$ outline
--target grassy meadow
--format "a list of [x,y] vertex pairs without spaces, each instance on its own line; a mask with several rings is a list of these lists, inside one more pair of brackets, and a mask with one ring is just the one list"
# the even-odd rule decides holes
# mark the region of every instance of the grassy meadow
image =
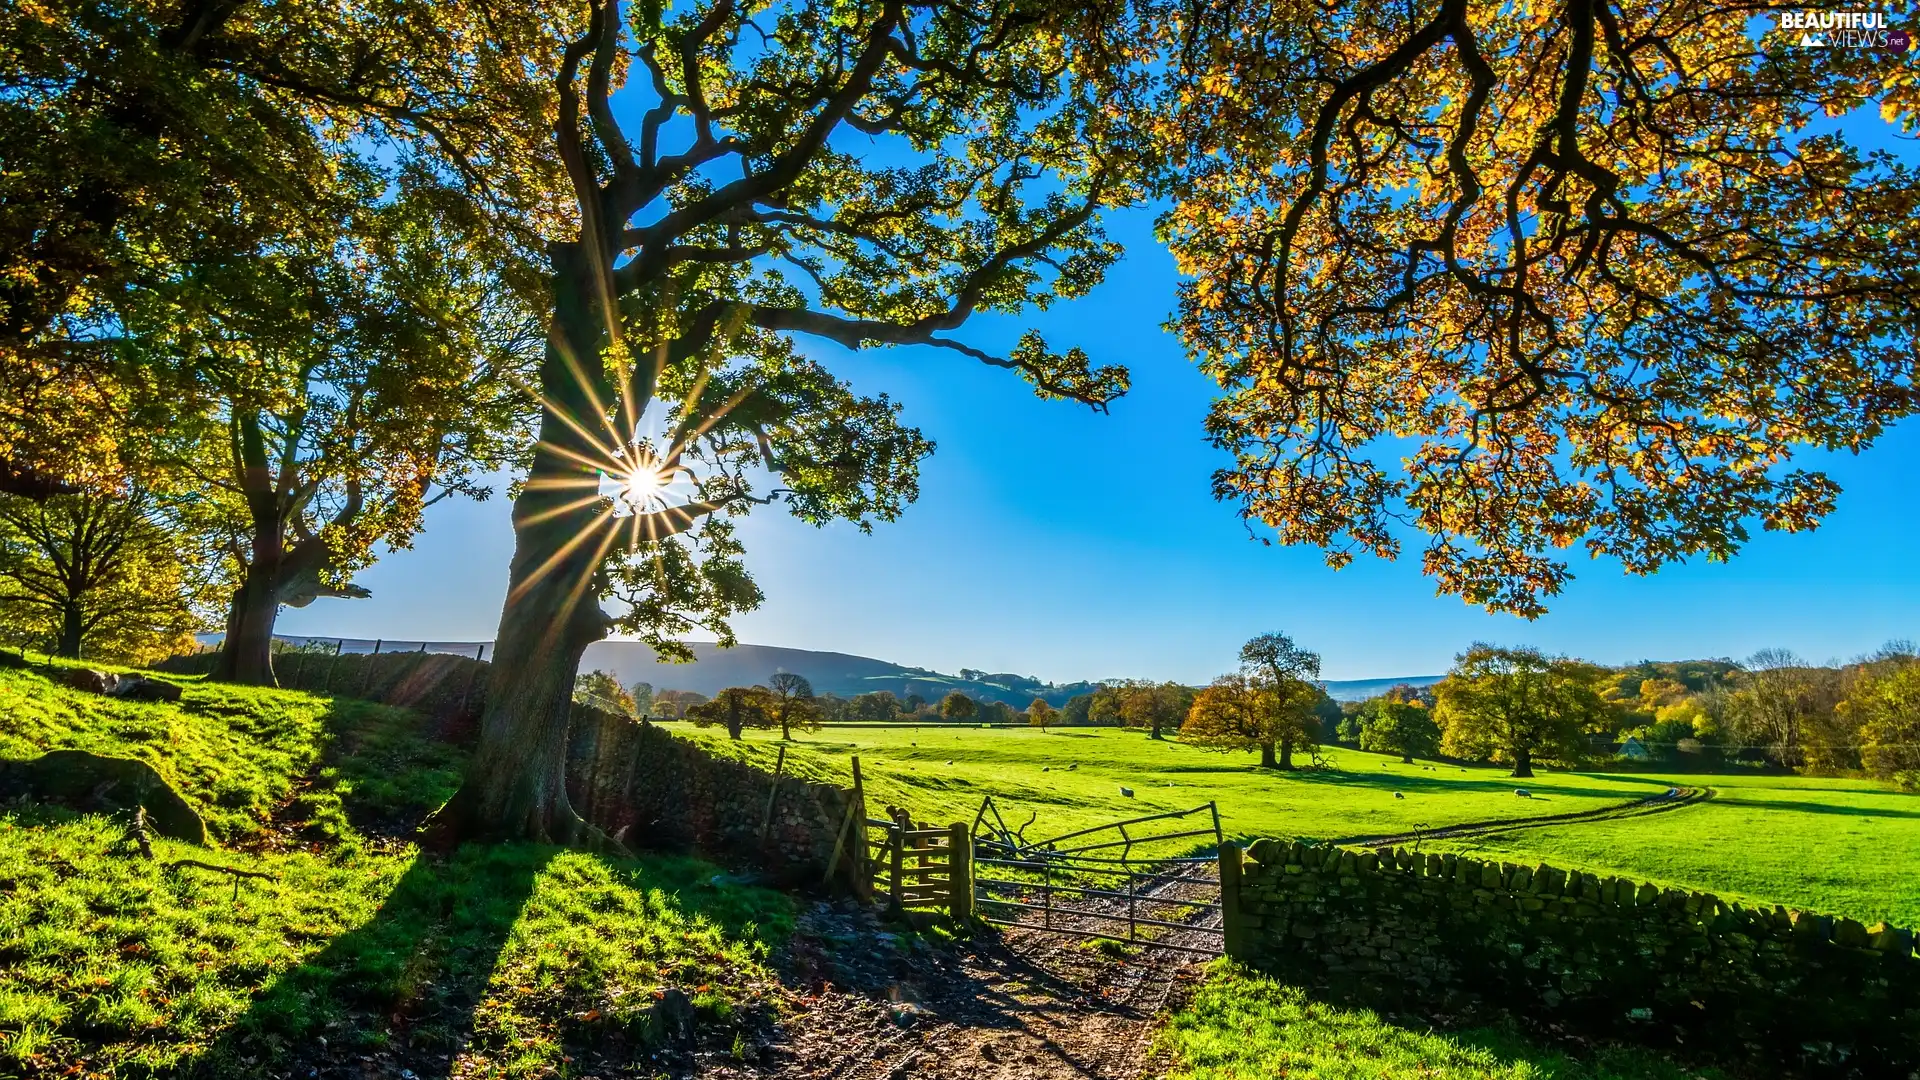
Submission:
[[[717,879],[713,865],[681,857],[608,858],[525,844],[466,847],[446,858],[424,855],[401,837],[456,788],[463,758],[413,712],[305,694],[189,684],[179,705],[118,702],[60,687],[37,674],[0,670],[0,757],[24,757],[66,746],[149,760],[207,820],[219,846],[209,850],[155,838],[153,861],[136,857],[122,820],[24,803],[0,807],[0,1075],[281,1075],[284,1055],[324,1046],[378,1075],[399,1075],[401,1060],[474,1077],[556,1076],[573,1056],[645,1067],[657,1041],[650,1008],[664,987],[682,987],[700,1015],[717,1020],[759,1005],[770,953],[792,925],[790,897]],[[240,881],[199,869],[164,865],[189,858],[270,876]]]
[[1717,893],[1726,899],[1783,904],[1920,928],[1920,797],[1898,793],[1872,781],[1784,776],[1705,775],[1672,777],[1674,783],[1714,788],[1714,799],[1673,813],[1526,830],[1473,841],[1438,841],[1442,848],[1519,861],[1540,861]]
[[[156,838],[153,861],[136,855],[122,819],[19,802],[0,806],[0,1075],[278,1075],[317,1046],[384,1076],[427,1063],[433,1076],[536,1077],[654,1071],[660,1040],[651,1006],[668,987],[685,990],[708,1031],[742,1030],[777,1002],[775,952],[793,927],[793,898],[723,877],[701,860],[652,855],[620,860],[526,844],[467,847],[445,856],[420,852],[411,829],[456,788],[464,759],[417,714],[358,701],[191,683],[178,705],[119,702],[67,689],[36,673],[0,670],[0,758],[71,746],[147,760],[207,819],[217,846],[203,849]],[[1224,755],[1120,730],[927,728],[826,729],[789,744],[788,772],[846,784],[857,752],[873,807],[905,805],[924,821],[969,820],[989,792],[1014,826],[1037,813],[1030,840],[1137,814],[1218,801],[1228,835],[1342,836],[1606,807],[1683,782],[1713,785],[1721,798],[1674,814],[1516,833],[1471,845],[1504,858],[1538,859],[1873,918],[1920,922],[1904,871],[1920,858],[1920,801],[1849,781],[1557,773],[1527,782],[1529,801],[1498,770],[1414,765],[1360,751],[1332,750],[1329,768],[1279,776],[1256,769],[1251,755]],[[1679,1075],[1659,1058],[1597,1049],[1573,1059],[1507,1032],[1434,1032],[1423,1022],[1318,1003],[1297,989],[1224,965],[1162,1035],[1178,1080],[1268,1077],[1276,1061],[1298,1076],[1657,1080]],[[735,744],[720,731],[673,724],[675,732],[771,769],[780,740],[763,731]],[[269,876],[241,881],[168,861],[190,858]]]
[[[1474,840],[1430,842],[1444,849],[1615,874],[1748,900],[1920,927],[1920,799],[1867,781],[1750,775],[1683,776],[1553,771],[1518,783],[1498,768],[1401,763],[1398,758],[1335,747],[1324,754],[1333,768],[1278,774],[1260,770],[1253,754],[1222,754],[1119,729],[948,728],[929,725],[918,729],[833,727],[799,736],[789,747],[788,770],[846,784],[851,754],[859,754],[871,806],[903,805],[928,822],[972,821],[983,795],[991,794],[1011,826],[1040,815],[1026,833],[1029,841],[1132,815],[1217,801],[1228,838],[1279,836],[1329,839],[1604,808],[1682,785],[1713,787],[1715,799],[1669,813],[1531,829]],[[737,744],[721,730],[680,723],[672,730],[771,769],[780,739],[777,732],[751,731]],[[1512,794],[1522,784],[1532,799]]]
[[1513,1030],[1484,1029],[1438,1032],[1427,1026],[1384,1017],[1370,1010],[1321,1001],[1295,987],[1221,960],[1185,1008],[1170,1018],[1159,1035],[1158,1046],[1172,1061],[1166,1080],[1259,1080],[1295,1076],[1326,1080],[1713,1080],[1719,1073],[1681,1067],[1659,1054],[1628,1048],[1599,1047],[1578,1058],[1543,1048]]

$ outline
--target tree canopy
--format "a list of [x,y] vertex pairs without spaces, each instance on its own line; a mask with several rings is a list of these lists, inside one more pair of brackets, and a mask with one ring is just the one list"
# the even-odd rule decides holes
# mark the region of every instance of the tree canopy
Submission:
[[1911,130],[1919,87],[1904,56],[1881,49],[1795,49],[1792,31],[1752,28],[1778,15],[1774,5],[1690,0],[1569,1],[1484,8],[1459,0],[1349,6],[1324,30],[1292,8],[1204,0],[1172,6],[1174,102],[1159,111],[1183,179],[1162,228],[1185,274],[1173,328],[1223,391],[1206,423],[1214,442],[1234,456],[1213,490],[1284,543],[1319,545],[1335,567],[1363,551],[1394,558],[1408,532],[1424,537],[1423,565],[1444,590],[1493,609],[1536,617],[1571,574],[1562,549],[1577,546],[1642,574],[1687,557],[1729,558],[1747,541],[1750,527],[1812,529],[1832,510],[1839,488],[1822,472],[1793,464],[1804,449],[1862,449],[1915,407],[1915,338],[1920,319],[1920,177],[1889,150],[1862,148],[1828,118],[1872,111]]
[[821,727],[822,709],[810,683],[804,676],[790,672],[780,672],[771,677],[768,684],[770,699],[767,704],[771,724],[780,728],[783,739],[791,740],[793,729],[798,728],[803,731],[815,731]]
[[1421,705],[1381,697],[1368,702],[1358,715],[1360,748],[1369,751],[1399,754],[1403,762],[1411,763],[1416,756],[1431,757],[1439,751],[1442,734],[1429,709]]
[[1511,763],[1513,777],[1532,777],[1535,762],[1562,765],[1576,764],[1587,756],[1587,732],[1604,729],[1611,712],[1596,690],[1602,670],[1583,662],[1547,655],[1534,647],[1506,648],[1478,643],[1457,657],[1449,676],[1436,686],[1437,704],[1434,717],[1443,732],[1442,748],[1456,756]]
[[136,488],[125,497],[91,493],[56,495],[43,499],[0,494],[0,630],[16,644],[32,641],[63,657],[102,657],[137,663],[159,659],[189,647],[213,601],[208,560],[181,545],[180,536],[161,515],[151,494]]

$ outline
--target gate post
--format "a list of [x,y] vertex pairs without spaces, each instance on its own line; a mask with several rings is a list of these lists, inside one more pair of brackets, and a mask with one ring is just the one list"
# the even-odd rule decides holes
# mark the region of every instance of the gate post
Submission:
[[905,847],[905,829],[897,822],[889,831],[890,878],[888,911],[891,915],[898,916],[902,914],[905,906],[902,891],[903,867]]
[[970,829],[965,823],[955,822],[950,826],[949,861],[950,916],[956,924],[964,924],[972,919],[974,912],[973,858]]
[[1244,927],[1240,905],[1242,858],[1242,851],[1237,844],[1229,842],[1220,844],[1218,873],[1221,895],[1223,949],[1227,957],[1236,960],[1244,960],[1247,953]]

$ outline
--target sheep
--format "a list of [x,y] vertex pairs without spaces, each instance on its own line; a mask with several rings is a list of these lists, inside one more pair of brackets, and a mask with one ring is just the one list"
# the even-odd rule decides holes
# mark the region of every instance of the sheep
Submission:
[[945,764],[950,766],[954,764],[953,759],[947,759]]
[[1122,796],[1128,798],[1132,798],[1136,796],[1134,790],[1125,786],[1121,786],[1119,789]]
[[1393,796],[1397,799],[1403,799],[1405,798],[1404,794],[1398,791],[1394,791]]
[[1078,766],[1077,762],[1071,764],[1067,767],[1067,771],[1073,771],[1077,770]]
[[1515,789],[1514,793],[1517,797],[1530,799],[1532,796],[1530,792],[1526,789]]

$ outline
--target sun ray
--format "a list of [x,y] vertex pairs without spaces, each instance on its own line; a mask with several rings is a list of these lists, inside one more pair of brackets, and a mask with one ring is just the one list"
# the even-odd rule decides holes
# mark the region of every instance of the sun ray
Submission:
[[517,598],[540,581],[582,544],[587,542],[606,520],[605,516],[595,519],[595,523],[570,539],[530,573],[526,578],[515,586],[511,594],[511,598]]
[[595,493],[579,498],[567,503],[548,508],[537,513],[520,519],[519,523],[525,525],[537,524],[575,511],[599,502],[601,498],[597,491]]

